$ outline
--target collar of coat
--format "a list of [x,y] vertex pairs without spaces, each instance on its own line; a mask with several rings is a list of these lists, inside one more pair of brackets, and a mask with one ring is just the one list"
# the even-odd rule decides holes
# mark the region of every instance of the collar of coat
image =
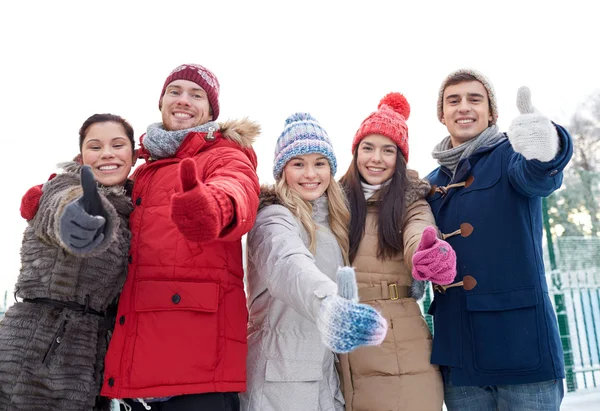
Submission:
[[[106,197],[115,196],[122,196],[131,197],[133,186],[133,180],[127,179],[124,186],[119,185],[109,186],[105,186],[98,184],[99,193]],[[83,165],[76,161],[69,161],[67,162],[58,163],[57,167],[63,170],[64,172],[76,175],[79,180],[82,166]]]
[[[219,127],[218,133],[225,139],[233,142],[240,146],[243,149],[251,149],[252,145],[260,134],[261,130],[259,124],[245,117],[241,119],[229,120],[218,123]],[[140,137],[140,148],[138,152],[140,158],[147,160],[151,157],[149,152],[142,146],[145,134]],[[209,134],[207,132],[203,134]]]
[[[407,170],[408,182],[405,193],[405,206],[408,207],[416,201],[420,199],[424,198],[429,194],[431,187],[428,181],[423,179],[419,178],[417,170]],[[380,196],[380,191],[377,191],[367,202],[368,205],[375,204],[381,201]]]

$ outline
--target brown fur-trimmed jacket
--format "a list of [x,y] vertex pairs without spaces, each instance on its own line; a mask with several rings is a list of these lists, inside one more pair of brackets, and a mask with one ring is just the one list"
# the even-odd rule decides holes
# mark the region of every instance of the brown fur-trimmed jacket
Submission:
[[[377,257],[378,236],[377,232],[379,207],[376,193],[367,203],[367,214],[364,234],[352,264],[356,271],[360,302],[372,305],[388,320],[389,328],[385,339],[380,347],[361,347],[346,355],[341,355],[339,367],[346,405],[346,411],[381,411],[385,410],[430,411],[442,409],[443,391],[441,375],[437,368],[430,364],[432,336],[415,299],[408,296],[414,296],[412,273],[412,257],[420,241],[423,230],[428,226],[436,226],[429,204],[424,199],[431,186],[424,180],[420,180],[415,171],[409,171],[409,182],[406,192],[406,213],[402,229],[403,251],[389,260]],[[396,288],[400,294],[395,294]]]
[[[98,187],[106,216],[105,238],[97,248],[82,256],[72,255],[59,238],[59,221],[65,206],[82,195],[79,164],[71,162],[62,164],[63,172],[45,184],[38,211],[25,230],[21,251],[21,269],[16,285],[16,296],[26,300],[12,305],[0,323],[0,411],[54,411],[75,410],[79,411],[109,409],[109,400],[97,397],[100,390],[103,362],[112,326],[109,314],[101,316],[116,299],[125,281],[130,234],[128,227],[128,217],[133,207],[124,186]],[[86,313],[73,307],[89,307]],[[56,301],[71,305],[70,309],[61,305]]]

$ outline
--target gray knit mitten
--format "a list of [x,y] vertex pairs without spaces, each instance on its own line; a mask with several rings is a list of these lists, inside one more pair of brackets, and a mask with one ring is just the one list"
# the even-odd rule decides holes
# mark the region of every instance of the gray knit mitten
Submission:
[[317,320],[317,326],[324,344],[332,351],[338,353],[347,353],[362,345],[381,345],[387,333],[387,320],[371,306],[358,303],[358,296],[354,269],[350,267],[343,267],[338,270],[337,276],[338,290],[339,295],[331,295],[322,300]]
[[507,133],[510,142],[515,152],[519,153],[528,160],[536,159],[542,162],[549,162],[555,157],[559,150],[559,138],[555,127],[549,119],[537,111],[531,102],[531,93],[528,87],[522,87],[518,89],[517,98],[517,106],[521,114],[514,119],[511,124]]
[[60,236],[63,243],[75,254],[83,254],[91,251],[101,243],[104,238],[104,229],[106,221],[100,196],[97,190],[97,185],[90,167],[86,165],[81,168],[81,183],[83,190],[83,195],[66,206],[60,218]]

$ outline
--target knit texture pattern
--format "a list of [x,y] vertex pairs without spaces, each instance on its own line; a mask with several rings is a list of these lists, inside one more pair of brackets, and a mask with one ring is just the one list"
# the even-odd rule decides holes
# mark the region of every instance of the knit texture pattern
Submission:
[[181,79],[191,81],[197,84],[205,90],[211,107],[213,120],[217,120],[220,111],[219,100],[220,85],[216,76],[209,70],[203,66],[196,64],[184,64],[175,68],[166,79],[161,92],[159,102],[159,109],[161,109],[162,103],[162,98],[168,85],[174,81]]
[[291,115],[286,119],[284,129],[278,139],[275,147],[274,156],[274,160],[273,175],[276,180],[280,180],[282,171],[288,161],[294,157],[308,154],[319,153],[328,159],[332,176],[337,172],[337,160],[329,137],[327,133],[313,116],[308,113],[302,113],[298,112]]
[[211,121],[204,124],[191,128],[180,130],[169,131],[164,129],[163,123],[154,123],[148,126],[147,131],[142,141],[142,145],[150,154],[155,159],[159,159],[173,157],[189,133],[194,132],[208,133],[211,129],[214,131],[219,130],[219,126],[217,122]]
[[338,290],[344,297],[337,295],[331,295],[322,300],[317,320],[317,327],[320,332],[323,343],[332,351],[338,353],[347,353],[362,345],[381,345],[387,333],[387,320],[372,307],[366,304],[357,303],[358,299],[354,269],[350,267],[342,267],[337,274]]
[[440,87],[437,104],[437,115],[440,122],[442,121],[443,111],[443,95],[449,79],[459,74],[468,74],[474,77],[481,82],[487,91],[490,104],[490,113],[492,117],[491,124],[496,124],[498,117],[498,107],[495,92],[492,84],[488,79],[488,78],[478,71],[470,68],[462,68],[451,73],[445,78]]
[[398,147],[407,162],[408,160],[409,149],[408,144],[408,128],[406,122],[410,114],[410,105],[404,96],[399,93],[390,93],[382,98],[378,106],[378,110],[370,114],[361,124],[354,137],[352,145],[352,153],[354,153],[361,140],[368,135],[377,134],[390,138]]
[[493,146],[506,138],[505,134],[499,131],[498,125],[491,125],[481,132],[480,135],[456,147],[452,147],[451,137],[447,135],[441,142],[437,144],[432,152],[432,157],[437,160],[438,164],[447,168],[454,174],[460,160],[469,157],[478,150],[483,147],[489,147]]
[[522,155],[528,160],[538,160],[544,162],[549,162],[556,156],[559,150],[559,138],[555,127],[550,120],[537,111],[531,102],[531,93],[528,87],[521,87],[517,93],[517,106],[521,114],[512,121],[507,133],[510,142],[514,150]]
[[182,188],[182,192],[174,194],[171,200],[171,218],[182,234],[191,241],[204,242],[215,240],[223,229],[229,225],[234,215],[233,204],[228,196],[215,188],[198,181],[195,163],[192,159],[187,158],[182,161],[179,169]]
[[456,255],[452,247],[445,241],[437,238],[437,230],[433,227],[429,226],[424,231],[417,249],[412,258],[413,265],[412,274],[416,280],[427,280],[437,284],[446,285],[452,283],[456,276]]

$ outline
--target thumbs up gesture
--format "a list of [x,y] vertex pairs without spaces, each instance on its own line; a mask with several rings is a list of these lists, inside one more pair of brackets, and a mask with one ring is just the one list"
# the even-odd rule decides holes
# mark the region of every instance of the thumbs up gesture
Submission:
[[521,114],[514,119],[511,124],[507,133],[510,142],[515,152],[519,153],[528,160],[535,159],[544,162],[549,162],[555,157],[559,150],[559,138],[555,127],[548,118],[539,113],[531,103],[531,93],[528,87],[522,87],[518,89],[517,98],[517,106]]
[[413,265],[412,274],[414,279],[423,281],[427,280],[437,284],[446,285],[452,283],[456,275],[456,255],[452,247],[445,241],[437,238],[437,231],[435,227],[429,226],[424,231],[417,249],[412,258]]
[[104,215],[104,210],[94,177],[91,168],[86,165],[81,168],[81,183],[83,191],[83,195],[66,206],[60,218],[59,227],[60,237],[62,241],[73,254],[84,254],[91,251],[101,244],[104,238],[104,229],[106,222]]
[[174,194],[171,198],[171,219],[180,231],[187,239],[197,242],[207,242],[217,239],[221,230],[229,224],[233,217],[233,204],[227,195],[199,180],[195,163],[192,159],[186,158],[180,163],[179,172],[181,187],[181,192]]
[[377,311],[369,305],[359,303],[358,293],[354,269],[350,267],[343,267],[338,270],[336,278],[338,286],[338,295],[331,295],[322,300],[317,319],[317,326],[324,344],[332,351],[338,353],[346,353],[352,351],[360,346],[379,345],[383,342],[387,332],[387,320]]

